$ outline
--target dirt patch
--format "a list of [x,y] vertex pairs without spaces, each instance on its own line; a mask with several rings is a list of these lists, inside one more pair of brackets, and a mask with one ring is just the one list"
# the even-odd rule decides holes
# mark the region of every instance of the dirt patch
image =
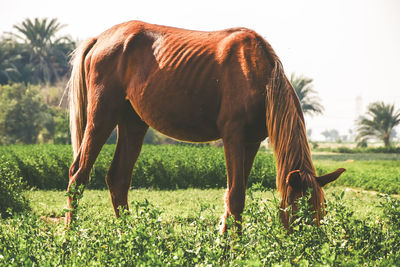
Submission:
[[[387,194],[375,191],[370,190],[366,190],[355,188],[348,188],[348,186],[345,190],[345,191],[349,191],[357,193],[364,193],[374,195],[380,195],[382,196]],[[392,196],[396,197],[400,197],[400,195],[398,194],[389,194]]]
[[60,224],[65,222],[65,217],[51,217],[41,216],[41,219],[48,223],[55,224]]

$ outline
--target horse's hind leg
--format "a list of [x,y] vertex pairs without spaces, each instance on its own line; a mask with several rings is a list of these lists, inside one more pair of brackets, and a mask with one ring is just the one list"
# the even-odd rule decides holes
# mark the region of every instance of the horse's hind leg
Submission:
[[116,149],[112,163],[106,177],[106,181],[110,192],[112,202],[116,216],[119,217],[119,206],[128,209],[128,193],[131,182],[132,170],[141,150],[144,137],[148,127],[137,115],[128,102],[127,104],[127,110],[118,125],[118,140]]
[[[73,201],[77,198],[78,192],[70,191],[73,185],[86,187],[89,180],[89,175],[95,161],[102,147],[115,127],[122,113],[124,105],[124,98],[115,93],[109,93],[113,90],[106,90],[103,88],[91,88],[88,92],[87,119],[85,132],[83,138],[80,148],[69,171],[69,177],[68,193],[70,193],[67,200],[67,209],[71,210]],[[70,222],[73,214],[67,211],[66,218],[67,226]]]
[[237,223],[238,231],[240,234],[241,230],[241,214],[243,211],[245,203],[245,193],[248,180],[253,163],[255,157],[259,148],[260,144],[259,142],[255,143],[245,143],[234,139],[230,140],[224,140],[224,146],[228,177],[227,188],[225,198],[225,212],[221,219],[221,227],[220,229],[221,233],[226,232],[226,220],[231,214]]

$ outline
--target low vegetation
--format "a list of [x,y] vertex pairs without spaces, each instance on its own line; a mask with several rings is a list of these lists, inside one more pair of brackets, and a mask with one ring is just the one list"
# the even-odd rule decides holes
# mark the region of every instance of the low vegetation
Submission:
[[3,218],[11,216],[14,213],[28,210],[28,203],[24,195],[24,191],[26,184],[18,174],[15,170],[17,169],[14,165],[2,156],[0,156],[0,218]]
[[[336,185],[345,185],[345,186],[361,188],[391,194],[396,194],[400,193],[400,161],[355,161],[351,159],[345,162],[341,162],[340,165],[348,170],[336,181]],[[318,162],[318,168],[321,173],[325,173],[330,170],[332,165],[338,163],[330,160]]]
[[322,152],[345,153],[348,154],[373,153],[395,153],[400,154],[400,146],[377,147],[362,147],[350,148],[346,146],[340,146],[333,148],[329,147],[325,148],[320,148],[314,149],[315,151]]
[[[226,170],[223,149],[210,146],[170,145],[157,146],[153,145],[144,145],[140,156],[134,170],[132,184],[133,188],[173,189],[182,188],[221,188],[226,186]],[[312,156],[319,175],[330,172],[342,166],[347,169],[343,176],[334,183],[338,184],[378,191],[384,193],[400,193],[400,154],[345,154],[317,153]],[[72,152],[69,145],[37,145],[23,146],[16,145],[0,147],[0,155],[5,159],[0,163],[0,167],[4,162],[9,162],[15,177],[22,177],[29,187],[41,189],[54,189],[65,190],[68,183],[68,169],[72,161]],[[249,186],[259,184],[267,188],[275,188],[275,180],[276,172],[273,157],[271,151],[261,150],[256,157],[249,181]],[[88,187],[94,189],[106,189],[105,177],[113,156],[115,145],[105,145],[91,173],[91,180]]]
[[58,107],[57,97],[51,95],[59,90],[53,87],[47,87],[31,85],[26,85],[19,82],[14,84],[0,85],[0,145],[21,144],[53,143],[64,144],[68,143],[70,139],[68,114],[66,110]]
[[399,265],[400,233],[398,217],[400,213],[400,200],[386,196],[378,197],[368,195],[369,205],[374,207],[373,214],[358,214],[360,202],[353,202],[351,198],[359,198],[360,193],[349,192],[344,194],[337,190],[328,190],[327,215],[318,228],[314,225],[306,197],[300,200],[298,217],[292,222],[290,235],[282,226],[279,219],[278,201],[271,192],[263,191],[257,186],[258,191],[249,190],[243,225],[243,235],[239,236],[231,231],[224,235],[218,234],[218,219],[222,211],[222,190],[193,190],[159,191],[135,190],[131,192],[131,213],[123,215],[120,219],[115,219],[110,209],[110,202],[104,210],[104,201],[109,202],[106,191],[89,190],[81,201],[77,219],[69,231],[65,231],[62,218],[51,217],[46,213],[60,203],[60,197],[65,200],[63,193],[48,191],[33,191],[29,193],[34,210],[0,222],[0,265],[111,265],[115,266],[138,265],[170,265],[174,266],[211,265],[250,265],[254,266],[279,264],[297,266],[320,265],[344,265],[348,266],[373,265]]
[[325,173],[339,167],[345,167],[348,171],[327,190],[327,214],[319,227],[315,226],[306,198],[300,199],[298,216],[293,218],[290,233],[282,227],[279,218],[279,201],[274,193],[275,171],[273,156],[267,149],[258,153],[251,176],[243,225],[243,235],[239,236],[231,231],[224,235],[218,234],[218,220],[223,211],[223,193],[226,181],[223,149],[209,146],[200,147],[184,145],[144,146],[133,176],[133,188],[130,192],[130,214],[123,214],[122,218],[115,220],[108,192],[105,188],[104,177],[112,158],[115,146],[106,144],[91,174],[92,180],[78,207],[76,220],[69,231],[65,231],[64,224],[65,191],[69,166],[72,158],[71,146],[59,145],[42,145],[20,146],[0,146],[0,171],[3,179],[0,183],[1,201],[0,240],[0,265],[173,265],[292,265],[296,266],[319,265],[344,265],[348,266],[371,265],[400,265],[400,259],[397,252],[400,248],[400,200],[396,197],[362,192],[343,188],[340,184],[391,193],[400,193],[398,168],[400,160],[398,154],[355,154],[315,153],[313,157],[318,173]]
[[[167,145],[161,146],[145,145],[134,170],[132,186],[138,188],[170,189],[183,188],[220,188],[226,186],[226,171],[223,149],[210,146],[196,147],[185,145]],[[0,154],[15,164],[16,168],[15,172],[25,180],[29,186],[41,189],[56,189],[65,190],[68,183],[68,169],[72,161],[72,154],[71,147],[67,145],[33,145],[29,146],[10,146],[0,147]],[[275,181],[275,168],[272,154],[260,152],[255,161],[250,180],[250,184],[255,183],[260,183],[264,186],[270,188],[274,187]],[[114,145],[105,145],[92,171],[89,188],[106,189],[105,176],[111,163],[115,147]]]

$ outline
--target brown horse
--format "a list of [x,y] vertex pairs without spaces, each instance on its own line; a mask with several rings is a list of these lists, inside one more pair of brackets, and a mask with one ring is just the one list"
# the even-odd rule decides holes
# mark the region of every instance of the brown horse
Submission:
[[[281,208],[295,204],[297,198],[305,194],[308,188],[312,188],[311,201],[316,212],[317,222],[323,213],[324,194],[321,187],[337,178],[345,169],[340,169],[328,175],[317,177],[311,160],[302,111],[297,97],[283,70],[281,63],[272,48],[260,35],[246,28],[237,28],[211,32],[192,31],[131,21],[113,27],[98,36],[81,44],[75,51],[71,78],[69,84],[71,129],[74,158],[70,171],[68,192],[73,184],[87,186],[90,171],[103,145],[114,128],[118,128],[118,141],[113,161],[106,177],[115,213],[118,218],[120,206],[128,208],[127,194],[131,183],[132,170],[141,150],[144,136],[149,126],[175,139],[192,142],[206,142],[222,138],[225,154],[228,177],[225,201],[225,212],[222,218],[222,231],[225,231],[225,219],[231,215],[240,222],[245,200],[245,191],[252,164],[261,142],[268,136],[274,149],[277,165],[277,186],[282,198]],[[283,225],[288,226],[288,213],[282,212]],[[67,224],[71,219],[71,213],[66,213]],[[68,209],[74,197],[68,196]]]

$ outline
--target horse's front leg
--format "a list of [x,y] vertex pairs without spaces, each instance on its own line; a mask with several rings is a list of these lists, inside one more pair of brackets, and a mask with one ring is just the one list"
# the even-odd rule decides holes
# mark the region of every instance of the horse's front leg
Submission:
[[228,175],[227,180],[227,188],[225,196],[225,212],[221,219],[221,227],[220,229],[221,233],[226,232],[226,220],[231,214],[234,218],[236,223],[235,224],[239,233],[241,233],[241,225],[242,219],[241,215],[243,211],[245,203],[245,194],[248,178],[250,173],[254,158],[258,150],[260,143],[246,144],[238,136],[230,138],[225,137],[223,140]]

